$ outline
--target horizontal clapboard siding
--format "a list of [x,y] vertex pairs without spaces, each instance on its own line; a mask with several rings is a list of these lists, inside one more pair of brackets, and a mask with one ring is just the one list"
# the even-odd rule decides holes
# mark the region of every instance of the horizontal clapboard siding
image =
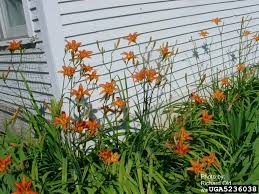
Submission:
[[0,111],[11,114],[18,107],[16,106],[25,105],[29,110],[33,110],[31,108],[30,97],[25,85],[21,76],[13,71],[13,67],[20,70],[26,79],[35,98],[37,102],[41,105],[45,102],[49,102],[52,96],[51,85],[50,78],[48,70],[48,65],[46,61],[41,32],[43,31],[40,28],[37,9],[36,4],[36,0],[28,0],[29,9],[30,15],[32,22],[32,26],[34,37],[36,44],[36,48],[25,49],[26,50],[21,60],[19,53],[15,53],[11,56],[8,51],[0,51],[0,74],[7,74],[9,67],[11,67],[8,77],[6,81],[0,80]]
[[[239,35],[237,31],[240,27],[240,21],[243,16],[248,16],[253,18],[247,28],[256,34],[259,30],[259,2],[256,0],[158,0],[133,0],[129,1],[123,0],[104,1],[98,0],[93,1],[75,0],[58,0],[60,13],[64,35],[66,40],[76,40],[82,42],[82,49],[92,50],[94,54],[88,62],[97,68],[103,82],[109,80],[109,75],[104,65],[110,64],[111,60],[110,56],[113,51],[113,46],[116,41],[123,38],[131,32],[138,32],[140,35],[138,43],[143,46],[148,43],[151,36],[156,42],[158,46],[166,42],[171,46],[177,44],[179,51],[174,66],[173,74],[169,75],[174,91],[173,99],[176,100],[187,93],[186,84],[190,90],[195,89],[195,82],[199,77],[197,67],[188,63],[189,60],[193,60],[193,44],[190,40],[191,38],[197,42],[199,52],[203,63],[208,64],[210,60],[204,53],[202,47],[204,40],[199,37],[198,33],[202,30],[206,30],[210,33],[208,39],[211,44],[211,56],[213,63],[206,75],[211,76],[218,70],[226,69],[226,72],[231,73],[236,63],[230,59],[228,52],[238,50]],[[112,59],[112,77],[119,75],[123,76],[122,72],[129,68],[125,66],[121,59],[121,53],[128,51],[138,51],[138,46],[134,46],[128,45],[126,41],[121,40],[118,50],[114,55]],[[223,19],[224,23],[224,31],[222,35],[222,39],[224,47],[224,66],[222,60],[222,55],[221,42],[217,26],[211,24],[211,18],[219,17]],[[254,64],[258,59],[257,52],[252,52],[248,57],[248,63]],[[97,39],[101,46],[105,49],[105,62],[103,62],[99,51],[96,44]],[[169,91],[165,90],[153,101],[161,101],[163,95],[170,96]],[[129,82],[130,98],[134,98],[133,84]],[[150,57],[153,63],[158,57],[158,53]],[[94,100],[97,106],[101,96],[96,96]],[[130,78],[130,74],[126,73],[126,77]],[[134,67],[130,67],[132,71]]]
[[[226,69],[226,72],[232,72],[235,64],[229,57],[228,52],[237,49],[237,45],[239,41],[239,35],[237,31],[240,27],[240,21],[243,16],[249,16],[253,18],[247,28],[255,33],[259,31],[259,2],[256,0],[163,0],[133,0],[129,1],[123,0],[104,1],[98,0],[94,1],[74,0],[58,0],[60,13],[65,39],[70,40],[74,39],[78,41],[82,42],[82,49],[92,50],[95,53],[89,61],[90,64],[96,67],[101,76],[101,81],[108,81],[109,77],[108,73],[104,66],[111,62],[110,55],[113,50],[113,46],[117,39],[125,37],[129,32],[137,32],[140,34],[139,43],[142,47],[148,42],[151,35],[156,42],[158,46],[167,41],[169,45],[174,45],[177,41],[177,47],[179,50],[174,66],[173,74],[169,75],[174,90],[173,99],[178,99],[186,94],[186,84],[190,90],[195,87],[195,82],[198,76],[198,70],[194,63],[186,62],[193,59],[193,44],[190,40],[191,36],[197,43],[199,52],[201,56],[200,61],[205,64],[210,63],[210,58],[206,57],[202,48],[204,40],[199,37],[198,33],[202,30],[206,30],[210,33],[208,40],[212,41],[211,46],[211,57],[213,61],[207,74],[209,76],[213,76],[213,71],[210,69]],[[121,59],[121,53],[131,50],[136,51],[138,50],[137,46],[129,46],[126,41],[121,40],[120,46],[118,50],[114,55],[112,69],[111,68],[112,77],[118,75],[124,76],[122,72],[129,68],[124,65]],[[211,18],[219,17],[223,19],[225,25],[222,39],[224,47],[224,65],[222,61],[222,55],[221,42],[217,27],[211,23]],[[105,62],[103,62],[96,44],[97,40],[105,50]],[[256,62],[257,56],[257,52],[253,52],[247,57],[247,62],[252,64]],[[153,100],[157,102],[162,100],[161,95],[159,95]],[[93,101],[97,104],[101,98],[97,95]],[[155,62],[158,55],[151,56],[151,61]],[[130,98],[134,99],[135,93],[130,91]],[[131,82],[128,87],[133,91],[134,86]],[[165,90],[163,96],[171,95]],[[131,74],[126,74],[129,79]]]

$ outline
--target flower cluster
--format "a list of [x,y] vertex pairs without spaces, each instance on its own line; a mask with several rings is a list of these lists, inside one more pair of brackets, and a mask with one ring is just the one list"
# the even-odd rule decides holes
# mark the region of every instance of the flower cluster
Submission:
[[104,94],[106,96],[110,96],[114,94],[117,89],[116,88],[116,81],[114,80],[110,81],[112,82],[107,82],[103,84],[98,85],[101,87],[102,91],[101,90],[100,94]]
[[67,117],[66,112],[63,111],[60,115],[55,117],[54,120],[54,124],[56,125],[60,125],[63,129],[67,130],[69,126],[71,119],[72,118],[68,116]]
[[21,182],[19,182],[15,183],[16,189],[16,191],[11,193],[12,194],[38,194],[38,192],[34,192],[31,188],[32,182],[30,181],[27,182],[25,177],[23,177]]
[[238,72],[242,72],[246,69],[246,65],[242,63],[243,64],[238,64],[237,63],[236,68]]
[[126,41],[127,39],[128,41],[129,46],[131,43],[135,43],[136,45],[137,41],[137,37],[140,35],[136,32],[132,33],[128,33],[130,34],[126,37],[125,36]]
[[73,124],[72,131],[76,132],[81,133],[85,130],[87,130],[88,133],[90,137],[92,137],[96,135],[97,129],[101,127],[99,123],[94,119],[90,119],[86,121],[81,121],[81,120],[71,123]]
[[127,62],[131,61],[131,59],[134,64],[136,57],[133,51],[128,51],[130,52],[123,52],[122,54],[124,55],[123,60]]
[[85,50],[79,50],[79,48],[81,45],[81,43],[74,40],[70,41],[67,41],[67,43],[65,47],[66,52],[70,52],[71,53],[73,65],[63,66],[61,71],[58,72],[61,73],[65,76],[67,76],[71,78],[75,73],[77,69],[77,67],[76,63],[78,63],[78,61],[81,65],[82,72],[85,72],[86,68],[87,70],[86,72],[93,70],[89,67],[85,67],[87,66],[80,63],[86,58],[91,58],[91,57],[93,53],[94,52],[83,49]]
[[72,96],[76,96],[76,99],[80,101],[82,97],[87,96],[91,96],[90,92],[88,91],[90,90],[84,89],[84,88],[82,84],[80,84],[78,88],[79,89],[72,89],[71,94]]
[[109,113],[114,113],[114,114],[118,113],[118,115],[116,116],[121,115],[121,114],[125,108],[127,104],[127,102],[120,97],[115,97],[110,105],[104,105],[101,107],[101,111],[102,109],[105,116],[106,115]]
[[[85,130],[87,130],[88,134],[91,136],[95,136],[96,134],[97,129],[101,127],[95,119],[90,119],[86,121],[82,121],[82,120],[71,122],[72,120],[72,118],[68,116],[67,116],[65,112],[62,112],[61,115],[55,117],[54,120],[54,124],[57,125],[61,126],[65,131],[71,131],[79,133],[81,133]],[[73,125],[71,128],[71,124]]]
[[146,80],[144,81],[152,82],[158,80],[159,74],[155,69],[143,69],[139,71],[134,73],[132,76],[132,77],[134,80],[134,81],[138,82],[142,81]]
[[6,171],[7,169],[11,164],[12,163],[11,159],[11,155],[7,155],[5,158],[1,159],[0,160],[0,173],[2,173]]
[[104,163],[108,165],[116,163],[118,163],[120,159],[120,154],[116,151],[113,152],[113,151],[106,149],[102,150],[99,151],[99,156],[103,161]]
[[213,97],[216,101],[220,102],[218,101],[222,101],[226,99],[226,97],[223,91],[222,91],[218,89],[214,91]]
[[220,82],[222,86],[229,86],[230,84],[230,79],[226,77],[227,78],[222,78],[224,79],[220,80]]
[[84,64],[80,64],[81,70],[82,75],[90,82],[94,81],[95,80],[97,82],[99,78],[99,74],[98,76],[96,69],[95,71],[94,68],[89,65]]
[[202,123],[207,124],[211,122],[213,117],[213,115],[209,115],[208,111],[204,110],[201,111],[201,115],[200,119]]
[[[214,18],[210,21],[213,23],[218,26],[221,22],[222,24],[222,19],[217,17],[218,18]],[[199,34],[201,38],[206,38],[209,34],[209,32],[205,31],[200,31]]]
[[[183,156],[187,154],[189,152],[190,148],[189,144],[184,143],[193,139],[192,138],[191,134],[188,133],[184,127],[183,127],[178,131],[180,132],[175,133],[171,140],[167,141],[165,145],[166,148],[172,151],[172,148],[175,147],[175,153],[176,153],[181,156]],[[173,141],[175,144],[175,146],[173,146]]]
[[67,44],[65,46],[65,50],[69,52],[71,52],[72,58],[73,61],[76,58],[80,60],[83,60],[85,58],[90,58],[93,53],[92,51],[88,51],[84,49],[85,50],[78,50],[81,45],[81,43],[74,40],[70,41],[67,41]]
[[214,18],[210,21],[213,23],[217,25],[220,25],[218,24],[222,22],[222,19],[217,17],[218,18]]
[[13,41],[7,43],[10,45],[8,45],[7,50],[8,50],[12,53],[16,51],[17,50],[21,49],[21,43],[22,41],[11,40]]
[[209,34],[207,31],[202,31],[198,33],[200,34],[199,35],[203,38],[207,37]]
[[159,52],[160,50],[160,54],[162,58],[162,60],[166,59],[173,55],[173,51],[170,50],[168,44],[164,46],[164,45],[161,46]]
[[73,77],[76,71],[76,67],[66,66],[62,66],[62,70],[58,71],[58,73],[62,73],[65,77],[66,76],[70,78]]
[[194,101],[196,104],[200,104],[204,103],[205,100],[200,96],[194,92],[192,93],[191,94],[190,99]]
[[220,164],[217,159],[215,153],[211,152],[210,154],[209,152],[209,155],[204,156],[200,159],[196,160],[198,161],[190,160],[191,166],[192,167],[187,168],[187,171],[189,171],[193,172],[198,175],[199,174],[204,173],[205,168],[210,168],[212,164],[213,165],[214,165],[218,168],[220,168]]
[[176,149],[176,153],[182,156],[188,153],[189,151],[189,145],[184,143],[187,141],[188,141],[192,140],[192,136],[187,132],[185,128],[182,127],[175,137],[176,142],[177,140]]

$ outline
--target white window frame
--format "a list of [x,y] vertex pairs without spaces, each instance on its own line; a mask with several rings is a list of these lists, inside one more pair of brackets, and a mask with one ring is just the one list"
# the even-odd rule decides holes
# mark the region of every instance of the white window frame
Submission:
[[26,24],[24,25],[12,27],[8,27],[7,20],[7,15],[5,7],[4,2],[3,0],[0,0],[0,42],[12,39],[22,39],[26,38],[31,37],[33,36],[32,29],[32,23],[30,15],[30,12],[28,4],[28,0],[22,0],[23,9],[25,18],[25,22]]

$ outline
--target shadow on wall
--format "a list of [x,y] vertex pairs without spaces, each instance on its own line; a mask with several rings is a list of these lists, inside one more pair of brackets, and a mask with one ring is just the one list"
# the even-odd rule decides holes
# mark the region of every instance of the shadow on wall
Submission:
[[[12,118],[12,115],[6,113],[2,111],[0,111],[0,131],[4,131],[5,130],[4,127],[4,123]],[[13,131],[18,132],[23,128],[26,128],[27,124],[23,121],[18,118],[17,119],[13,127]],[[13,114],[16,110],[12,108],[7,106],[4,104],[0,103],[0,108],[3,110],[8,110],[8,112],[13,112]]]

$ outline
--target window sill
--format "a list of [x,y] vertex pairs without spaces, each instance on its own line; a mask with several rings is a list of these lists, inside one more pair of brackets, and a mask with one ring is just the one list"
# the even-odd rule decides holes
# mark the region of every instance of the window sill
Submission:
[[20,37],[18,38],[2,39],[0,41],[0,51],[6,51],[6,50],[8,46],[8,42],[13,41],[11,40],[22,41],[21,46],[22,44],[22,48],[30,49],[31,48],[36,48],[37,41],[36,43],[35,39],[34,41],[33,38],[24,37]]

